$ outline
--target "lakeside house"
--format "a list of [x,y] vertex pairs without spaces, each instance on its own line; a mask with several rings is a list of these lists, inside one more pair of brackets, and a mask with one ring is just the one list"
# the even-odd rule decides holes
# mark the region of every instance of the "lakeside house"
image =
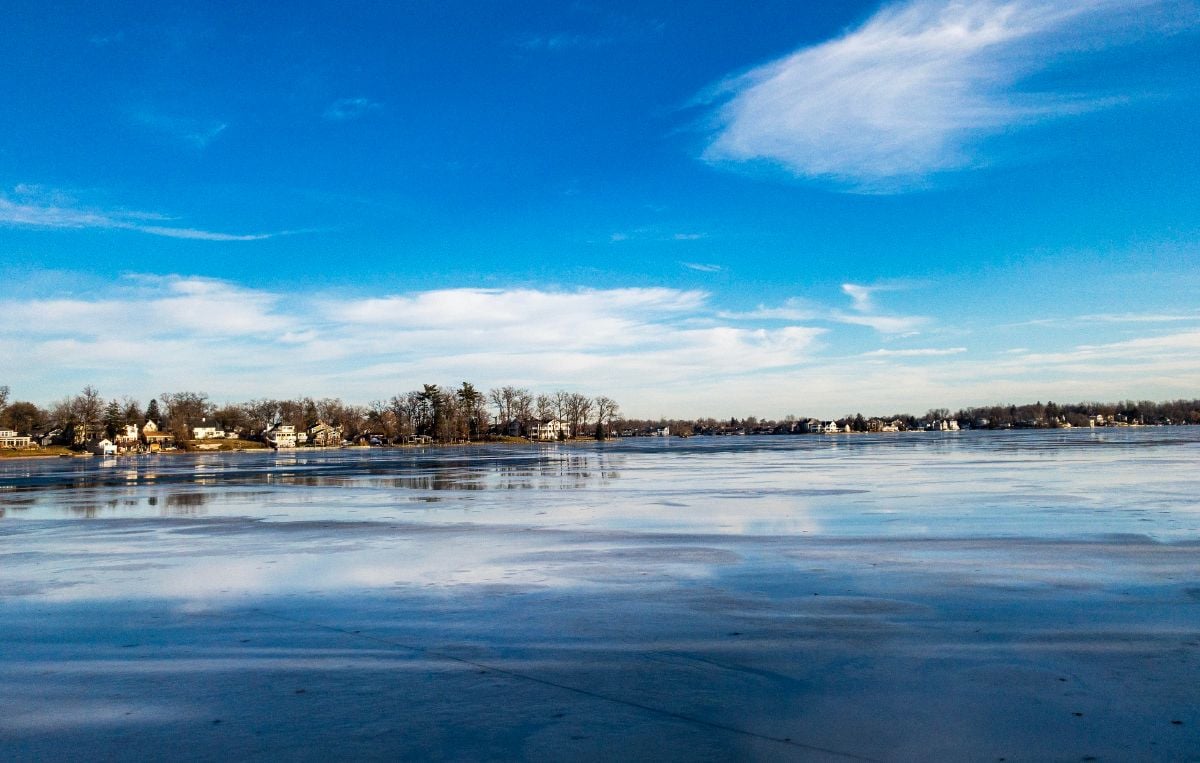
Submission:
[[571,438],[571,424],[556,418],[551,419],[536,420],[528,425],[529,439],[546,441]]
[[958,420],[948,419],[946,420],[936,420],[928,423],[925,427],[926,431],[960,431]]
[[4,429],[0,429],[0,448],[8,448],[17,449],[28,448],[32,446],[32,437],[19,435],[15,430]]
[[277,449],[294,448],[297,446],[297,435],[295,426],[281,423],[274,425],[263,432],[262,435],[263,440],[270,446]]
[[222,428],[208,423],[203,418],[200,424],[192,427],[193,440],[218,439],[225,439],[230,435]]
[[317,424],[309,428],[305,434],[307,440],[317,446],[321,446],[340,445],[343,440],[343,428],[323,422],[318,422]]
[[104,456],[112,456],[118,454],[118,447],[114,442],[106,438],[104,438],[94,444],[91,449],[94,454]]
[[139,427],[135,424],[125,424],[115,436],[114,441],[117,446],[126,450],[129,450],[137,447],[140,441],[139,432]]
[[142,438],[146,444],[147,449],[152,452],[162,450],[174,446],[174,437],[169,433],[160,431],[157,423],[152,420],[147,420],[142,429]]

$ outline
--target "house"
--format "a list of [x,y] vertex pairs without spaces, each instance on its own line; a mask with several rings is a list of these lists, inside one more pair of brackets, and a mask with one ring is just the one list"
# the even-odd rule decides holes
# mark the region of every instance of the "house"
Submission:
[[502,423],[497,424],[496,431],[499,434],[511,437],[520,437],[523,430],[523,422],[519,419],[514,418]]
[[125,424],[118,432],[115,436],[114,440],[119,446],[128,447],[136,445],[139,440],[139,427],[135,424]]
[[204,418],[201,423],[202,424],[192,427],[193,439],[197,440],[212,439],[224,439],[227,433],[220,427],[213,425],[207,424]]
[[157,423],[152,420],[148,420],[142,427],[142,438],[146,443],[148,449],[153,452],[174,446],[173,436],[168,433],[160,431]]
[[336,426],[328,424],[324,422],[319,422],[307,430],[307,439],[317,446],[341,445],[342,440],[343,431],[341,426]]
[[295,426],[284,424],[275,424],[262,433],[263,440],[270,446],[277,449],[284,448],[296,448],[297,440]]
[[16,431],[7,429],[0,429],[0,448],[29,448],[32,444],[32,438],[28,436],[20,436]]
[[561,439],[571,438],[571,428],[569,423],[556,419],[548,419],[533,421],[528,427],[530,439],[547,441]]
[[948,420],[936,420],[926,425],[925,428],[928,431],[959,431],[960,427],[957,420],[950,419]]
[[41,446],[50,446],[54,445],[60,441],[64,432],[62,428],[54,428],[40,437],[39,442]]
[[112,456],[117,454],[117,446],[110,439],[105,438],[94,444],[91,449],[94,454],[104,456]]

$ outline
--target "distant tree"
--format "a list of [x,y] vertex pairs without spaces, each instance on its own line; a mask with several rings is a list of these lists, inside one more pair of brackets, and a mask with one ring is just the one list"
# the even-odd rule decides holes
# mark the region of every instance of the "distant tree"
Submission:
[[481,408],[484,404],[484,396],[469,382],[464,381],[456,393],[461,405],[465,420],[468,439],[475,439],[478,435],[482,425],[486,422],[486,410],[481,412]]
[[87,438],[93,437],[100,429],[104,412],[104,404],[98,391],[93,387],[88,385],[76,396],[72,400],[72,405],[75,423],[85,429]]
[[103,420],[105,436],[110,440],[116,437],[117,432],[120,431],[124,423],[124,418],[122,408],[116,399],[112,399],[105,408]]
[[306,429],[307,416],[305,402],[302,400],[280,400],[278,403],[278,411],[277,418],[280,423],[293,426],[299,431]]
[[311,398],[306,398],[302,401],[303,411],[303,428],[306,430],[320,423],[321,419],[316,402]]
[[230,404],[214,409],[211,413],[211,418],[224,429],[241,432],[249,427],[249,419],[243,405]]
[[549,395],[544,394],[540,394],[536,397],[535,404],[535,414],[538,419],[546,420],[554,418],[556,410],[554,398]]
[[528,421],[534,417],[534,397],[528,390],[520,388],[516,388],[512,397],[510,413],[512,418],[522,422]]
[[133,424],[140,425],[143,421],[143,414],[139,404],[136,400],[126,397],[124,400],[124,405],[122,415],[124,424]]
[[6,408],[10,393],[10,389],[8,385],[0,385],[0,413]]
[[598,396],[595,401],[597,424],[606,427],[611,424],[612,420],[619,415],[619,407],[615,400],[605,396]]
[[16,401],[6,406],[0,419],[0,424],[16,431],[21,434],[33,434],[41,431],[47,426],[48,414],[32,402]]
[[153,421],[157,424],[162,423],[162,416],[157,399],[152,398],[148,404],[145,413],[147,421]]
[[562,389],[554,391],[551,396],[553,403],[553,417],[561,420],[565,420],[567,416],[567,408],[570,398],[570,393]]
[[181,441],[191,439],[192,429],[211,414],[213,408],[206,393],[186,391],[173,393],[164,393],[160,395],[169,429],[176,439]]
[[248,426],[254,434],[259,434],[274,423],[279,413],[279,401],[272,399],[260,399],[249,401],[240,405],[244,412]]
[[594,405],[590,398],[578,393],[567,393],[562,404],[562,418],[569,424],[571,435],[575,436],[581,433],[583,426],[590,417]]

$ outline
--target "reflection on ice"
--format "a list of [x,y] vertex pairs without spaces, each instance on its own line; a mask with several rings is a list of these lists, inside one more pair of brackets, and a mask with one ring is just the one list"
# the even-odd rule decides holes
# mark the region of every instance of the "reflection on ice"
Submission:
[[85,746],[99,757],[154,757],[182,741],[200,757],[234,759],[266,750],[274,757],[811,759],[1186,758],[1200,748],[1194,689],[1200,679],[1200,469],[1200,430],[1184,428],[1100,433],[961,433],[822,438],[734,438],[444,450],[368,450],[0,463],[0,633],[0,758],[64,758]]

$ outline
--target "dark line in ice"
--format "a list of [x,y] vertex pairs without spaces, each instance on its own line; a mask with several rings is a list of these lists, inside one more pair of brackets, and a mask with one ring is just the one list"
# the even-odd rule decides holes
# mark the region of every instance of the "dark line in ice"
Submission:
[[391,647],[410,651],[434,658],[466,665],[522,680],[633,708],[693,724],[805,750],[874,763],[883,763],[877,759],[843,751],[798,742],[789,738],[775,737],[734,726],[708,720],[614,696],[565,684],[504,668],[418,646],[411,645],[337,626],[295,618],[255,608],[257,613],[280,620],[330,631],[375,642]]

